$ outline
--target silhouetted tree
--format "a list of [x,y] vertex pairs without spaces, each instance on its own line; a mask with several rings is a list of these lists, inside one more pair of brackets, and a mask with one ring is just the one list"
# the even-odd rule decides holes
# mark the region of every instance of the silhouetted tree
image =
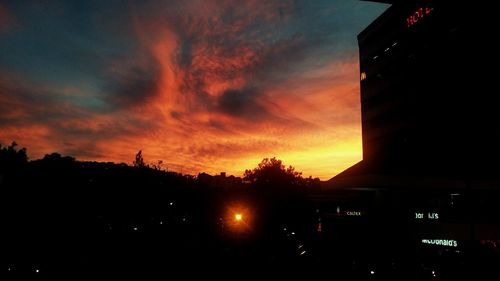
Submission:
[[152,162],[151,167],[154,169],[158,171],[161,171],[162,169],[163,162],[162,160],[158,160],[157,163],[153,163]]
[[297,171],[291,166],[286,167],[282,161],[275,158],[265,158],[252,170],[246,170],[244,174],[244,180],[250,183],[256,193],[257,198],[256,203],[261,213],[266,215],[261,217],[261,225],[263,229],[273,229],[278,226],[284,224],[289,225],[303,220],[302,213],[304,213],[305,201],[304,187],[306,187],[306,180],[302,177],[302,173]]
[[27,152],[26,148],[17,149],[17,144],[14,140],[10,146],[4,147],[0,146],[0,171],[11,170],[17,169],[21,166],[25,165],[28,161]]
[[133,163],[134,167],[141,168],[145,168],[146,166],[144,159],[142,155],[142,150],[139,150],[135,157],[135,161]]
[[46,154],[42,160],[42,161],[51,162],[67,163],[76,161],[77,160],[73,157],[69,156],[62,156],[61,154],[57,153],[53,152],[55,153],[47,154]]
[[310,188],[320,188],[321,183],[320,179],[316,177],[317,178],[312,178],[312,176],[307,177],[309,178],[304,178],[304,181],[305,187]]
[[277,159],[275,157],[271,158],[265,158],[259,163],[257,167],[252,170],[246,170],[244,174],[244,180],[250,183],[255,186],[300,186],[303,182],[302,173],[296,171],[294,167],[290,166],[286,167],[282,164],[282,161]]

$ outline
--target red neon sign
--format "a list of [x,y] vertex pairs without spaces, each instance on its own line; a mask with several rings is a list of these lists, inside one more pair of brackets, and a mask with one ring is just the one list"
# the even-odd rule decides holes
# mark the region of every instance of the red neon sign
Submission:
[[422,8],[418,8],[414,13],[407,17],[407,27],[411,27],[423,18],[425,17],[433,11],[433,8],[431,7],[420,7]]

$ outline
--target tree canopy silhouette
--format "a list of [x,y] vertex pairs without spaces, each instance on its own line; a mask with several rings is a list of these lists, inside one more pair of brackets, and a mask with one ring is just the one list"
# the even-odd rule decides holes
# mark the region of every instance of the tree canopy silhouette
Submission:
[[271,229],[279,225],[285,225],[292,226],[297,224],[306,220],[308,206],[306,196],[307,187],[312,186],[312,183],[316,183],[316,179],[308,178],[304,179],[301,172],[296,171],[293,166],[285,166],[282,161],[274,157],[272,158],[264,158],[253,170],[246,170],[244,174],[244,181],[248,182],[253,188],[255,197],[253,204],[256,206],[257,212],[264,215],[259,216],[258,227],[264,232]]
[[142,150],[138,150],[140,151],[136,154],[135,159],[133,163],[133,166],[139,168],[143,168],[147,167],[144,161],[144,159],[142,155]]
[[10,146],[3,147],[0,143],[0,171],[4,171],[8,169],[15,169],[26,164],[28,161],[27,152],[26,148],[17,149],[17,143],[13,141]]
[[286,167],[283,165],[282,161],[274,157],[272,158],[265,158],[259,163],[257,167],[252,170],[246,170],[244,174],[244,180],[250,183],[255,186],[290,187],[303,185],[302,184],[304,180],[301,172],[297,172],[294,167],[290,166]]

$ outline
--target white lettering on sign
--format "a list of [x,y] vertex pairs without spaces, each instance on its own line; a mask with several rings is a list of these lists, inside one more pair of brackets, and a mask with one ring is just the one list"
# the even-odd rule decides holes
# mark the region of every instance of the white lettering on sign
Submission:
[[349,216],[360,216],[363,214],[359,211],[346,211],[346,215]]
[[428,219],[439,219],[439,214],[437,213],[428,213],[427,215]]
[[431,212],[426,213],[426,214],[418,212],[415,212],[415,219],[423,219],[438,220],[439,218],[439,213]]
[[452,247],[456,247],[458,246],[458,242],[456,240],[444,239],[422,239],[421,241],[423,244],[438,245]]

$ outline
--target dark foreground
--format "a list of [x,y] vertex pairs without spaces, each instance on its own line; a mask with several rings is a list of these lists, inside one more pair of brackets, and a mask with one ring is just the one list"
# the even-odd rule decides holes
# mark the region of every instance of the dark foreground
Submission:
[[[434,213],[423,212],[428,220],[435,219],[438,213],[440,220],[424,222],[406,216],[416,216],[411,201],[419,196],[405,196],[389,191],[384,194],[410,201],[394,206],[385,202],[382,209],[364,196],[352,197],[339,193],[326,200],[319,190],[276,192],[243,185],[219,187],[177,174],[112,164],[75,162],[71,159],[57,159],[33,162],[23,168],[3,172],[0,183],[1,201],[0,280],[72,280],[115,279],[134,276],[137,280],[179,279],[192,276],[227,278],[265,277],[275,273],[281,279],[306,274],[308,280],[318,275],[338,280],[498,280],[500,269],[499,243],[495,238],[497,211],[488,204],[473,205],[490,211],[490,215],[471,214],[464,205],[474,193],[460,195],[462,199],[451,202],[460,209],[448,209],[442,201]],[[479,225],[491,225],[490,239],[468,239],[479,235]],[[464,228],[468,238],[448,238],[460,227]],[[492,193],[489,202],[496,202],[498,194]]]

